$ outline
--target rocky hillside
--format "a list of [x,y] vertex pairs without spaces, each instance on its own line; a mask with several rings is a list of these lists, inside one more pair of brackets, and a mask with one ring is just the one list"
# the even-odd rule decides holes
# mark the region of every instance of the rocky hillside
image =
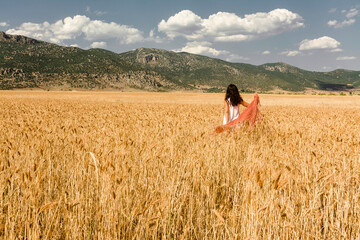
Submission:
[[274,63],[257,66],[240,63],[232,63],[216,59],[203,56],[186,53],[178,53],[155,49],[147,49],[141,48],[120,55],[124,60],[135,63],[141,64],[143,68],[155,71],[173,82],[180,82],[196,88],[207,89],[223,89],[230,83],[234,83],[241,89],[245,91],[270,91],[275,89],[279,89],[291,91],[303,91],[307,89],[330,90],[349,90],[360,86],[360,72],[353,71],[339,70],[327,73],[306,71],[284,63]]
[[231,63],[217,59],[186,53],[179,53],[157,49],[149,49],[141,48],[129,52],[118,54],[102,49],[83,50],[75,47],[65,47],[21,36],[14,36],[0,32],[0,89],[30,88],[57,89],[115,89],[120,90],[132,88],[153,91],[185,90],[222,91],[230,83],[235,83],[242,91],[269,91],[273,90],[302,91],[307,89],[328,90],[351,90],[360,86],[360,72],[341,70],[326,73],[306,71],[283,63],[274,63],[257,66],[239,63]]
[[143,69],[135,64],[130,63],[121,59],[118,54],[106,50],[98,49],[83,50],[75,47],[64,47],[40,41],[22,36],[13,36],[0,32],[0,89],[29,88],[37,88],[50,89],[54,88],[63,89],[72,89],[76,88],[91,89],[102,89],[109,88],[121,90],[122,89],[132,88],[150,90],[161,90],[176,89],[180,87],[169,82],[156,72]]

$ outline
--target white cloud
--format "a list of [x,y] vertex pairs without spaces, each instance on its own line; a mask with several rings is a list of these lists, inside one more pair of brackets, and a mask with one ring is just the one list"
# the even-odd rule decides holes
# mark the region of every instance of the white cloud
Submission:
[[155,34],[155,30],[153,28],[149,33],[148,39],[147,37],[145,40],[146,41],[148,41],[158,43],[163,43],[164,41],[165,40]]
[[239,36],[244,35],[251,39],[259,37],[274,35],[281,33],[285,31],[289,31],[299,27],[303,26],[302,19],[298,14],[295,14],[285,9],[276,9],[268,13],[261,12],[253,14],[247,15],[243,18],[239,17],[232,13],[220,12],[216,14],[209,16],[209,19],[205,20],[205,25],[208,32],[216,36],[222,37],[227,36],[231,41],[233,36]]
[[344,21],[339,23],[337,20],[332,20],[328,21],[328,23],[327,24],[332,27],[337,28],[341,28],[347,26],[349,26],[355,23],[357,21],[354,19],[350,19],[348,20],[344,20]]
[[153,28],[149,33],[149,37],[152,38],[155,36],[155,32]]
[[[51,37],[50,39],[49,37],[49,41],[52,43],[60,45],[64,43],[60,40],[56,38]],[[42,38],[38,38],[36,39],[40,39]]]
[[341,22],[340,22],[336,20],[331,20],[326,23],[331,27],[338,28],[340,28],[348,26],[352,25],[357,21],[353,18],[356,17],[359,13],[359,11],[355,8],[353,8],[348,11],[346,10],[342,10],[341,13],[345,15],[346,19]]
[[270,51],[266,50],[262,52],[262,55],[267,55],[271,53]]
[[90,18],[89,18],[85,16],[77,15],[72,18],[71,17],[67,17],[63,20],[59,20],[54,24],[47,24],[47,26],[53,33],[55,37],[56,38],[60,40],[73,39],[81,35],[82,33],[82,29],[91,22]]
[[92,20],[85,16],[77,15],[73,17],[67,17],[63,20],[59,20],[52,24],[46,22],[38,24],[29,22],[21,24],[20,27],[14,28],[7,31],[8,34],[23,35],[46,41],[50,41],[58,44],[62,44],[64,40],[74,39],[84,35],[86,40],[92,41],[110,39],[110,38],[117,39],[122,43],[127,44],[143,41],[143,33],[137,29],[125,25],[121,25],[113,22],[109,23],[98,20]]
[[262,12],[246,15],[242,18],[233,13],[223,12],[219,12],[216,14],[210,15],[207,19],[203,19],[189,10],[184,10],[169,18],[167,21],[163,20],[158,24],[158,31],[163,32],[170,38],[174,38],[178,36],[182,36],[190,40],[210,39],[210,40],[226,42],[242,41],[267,37],[272,35],[276,35],[286,31],[290,31],[304,26],[302,17],[301,16],[286,9],[276,9],[267,13]]
[[0,27],[5,27],[9,26],[9,24],[5,22],[0,22]]
[[331,20],[326,23],[330,26],[335,26],[339,23],[338,22],[337,20]]
[[225,60],[229,62],[236,62],[245,60],[246,61],[250,59],[246,57],[245,57],[235,54],[229,54],[231,55],[227,56]]
[[346,17],[349,19],[355,17],[359,12],[356,8],[352,8],[354,9],[350,9],[346,14]]
[[338,10],[335,8],[330,9],[328,12],[330,13],[334,13]]
[[105,11],[100,11],[96,10],[92,12],[91,8],[88,6],[87,6],[85,10],[85,12],[91,14],[93,13],[97,15],[97,16],[101,16],[107,14],[107,12]]
[[215,37],[215,39],[214,40],[218,42],[238,42],[250,40],[254,39],[255,37],[251,35],[237,34],[238,35],[222,36]]
[[189,10],[184,10],[170,17],[166,22],[164,19],[158,24],[158,31],[166,33],[166,35],[172,39],[178,36],[182,36],[188,39],[194,39],[198,38],[198,33],[202,30],[202,26],[203,20],[198,16]]
[[77,44],[71,44],[70,47],[79,47],[79,45]]
[[343,50],[344,49],[336,48],[329,51],[332,52],[342,52]]
[[332,38],[327,36],[324,36],[319,38],[311,40],[306,39],[301,42],[299,48],[300,51],[305,50],[324,49],[337,49],[338,47],[341,43],[336,40]]
[[90,45],[92,49],[93,48],[101,48],[105,49],[107,47],[107,43],[103,41],[99,42],[94,42]]
[[203,55],[213,57],[217,57],[226,60],[226,61],[235,62],[243,60],[249,60],[249,58],[245,57],[235,54],[229,52],[225,50],[218,50],[214,48],[211,47],[212,43],[205,41],[200,42],[196,41],[192,41],[194,42],[188,42],[185,47],[184,46],[181,50],[177,50],[177,52],[181,51],[182,52],[187,52],[189,53]]
[[344,56],[342,57],[337,57],[336,60],[354,60],[357,58],[353,56]]
[[195,54],[204,55],[218,56],[222,54],[226,54],[230,53],[228,51],[218,50],[215,49],[210,47],[212,44],[209,42],[203,41],[205,42],[199,42],[196,41],[192,42],[188,42],[185,47],[182,48],[181,51]]
[[281,53],[281,55],[285,55],[290,56],[290,57],[295,56],[300,54],[300,52],[296,50],[292,51],[285,51]]
[[[292,50],[284,51],[279,54],[284,55],[285,55],[290,57],[300,55],[311,55],[314,53],[310,51],[313,50],[325,50],[329,52],[339,52],[344,51],[338,47],[342,44],[336,40],[332,38],[327,36],[324,36],[319,38],[310,40],[308,39],[301,41],[300,45],[298,50]],[[308,51],[305,54],[304,51]]]
[[98,16],[101,16],[107,14],[107,12],[105,11],[97,11],[97,9],[94,13]]
[[55,37],[53,30],[51,30],[51,25],[47,22],[45,22],[40,24],[28,22],[20,25],[20,27],[15,28],[7,30],[6,33],[9,34],[18,35],[22,35],[42,40],[47,41],[49,41],[53,43],[60,44],[61,42],[60,38]]
[[89,22],[86,26],[83,27],[82,31],[85,35],[85,39],[92,41],[97,40],[111,39],[112,38],[119,39],[121,43],[129,44],[132,43],[139,42],[143,40],[142,32],[135,28],[130,27],[125,25],[121,25],[113,22],[109,23],[98,20],[94,20]]

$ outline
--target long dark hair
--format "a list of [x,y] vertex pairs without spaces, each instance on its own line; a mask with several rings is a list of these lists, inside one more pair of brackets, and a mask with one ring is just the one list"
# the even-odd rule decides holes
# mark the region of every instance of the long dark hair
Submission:
[[242,102],[243,100],[239,93],[238,88],[233,84],[229,84],[227,88],[225,98],[225,99],[227,102],[230,97],[230,102],[232,106],[236,106]]

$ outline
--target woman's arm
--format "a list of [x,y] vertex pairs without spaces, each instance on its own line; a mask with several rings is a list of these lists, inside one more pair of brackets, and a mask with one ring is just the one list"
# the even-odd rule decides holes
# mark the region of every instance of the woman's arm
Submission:
[[250,106],[248,105],[250,104],[244,101],[241,101],[240,104],[246,107]]
[[227,101],[225,99],[224,104],[224,116],[225,114],[226,123],[230,122],[229,121],[229,106]]

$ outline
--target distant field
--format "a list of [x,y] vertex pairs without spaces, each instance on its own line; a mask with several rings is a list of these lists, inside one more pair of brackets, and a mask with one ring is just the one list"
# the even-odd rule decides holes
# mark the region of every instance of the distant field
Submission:
[[[76,100],[98,102],[136,103],[162,103],[167,104],[171,103],[178,104],[202,104],[223,105],[224,94],[208,93],[185,93],[181,92],[169,93],[130,92],[75,92],[68,92],[24,91],[0,91],[0,96],[7,99],[12,98],[34,99],[69,100]],[[360,107],[360,96],[358,95],[349,96],[331,95],[302,95],[280,94],[260,94],[261,101],[263,106],[280,105],[292,105],[303,106],[307,105],[324,106],[341,106],[350,105],[347,107]],[[250,102],[253,98],[253,94],[241,94],[246,101]]]
[[[360,239],[360,96],[260,95],[262,119],[251,132],[242,129],[214,136],[209,135],[222,120],[223,94],[179,93],[63,92],[0,91],[0,239],[229,239]],[[245,93],[244,99],[250,103],[253,96]]]

